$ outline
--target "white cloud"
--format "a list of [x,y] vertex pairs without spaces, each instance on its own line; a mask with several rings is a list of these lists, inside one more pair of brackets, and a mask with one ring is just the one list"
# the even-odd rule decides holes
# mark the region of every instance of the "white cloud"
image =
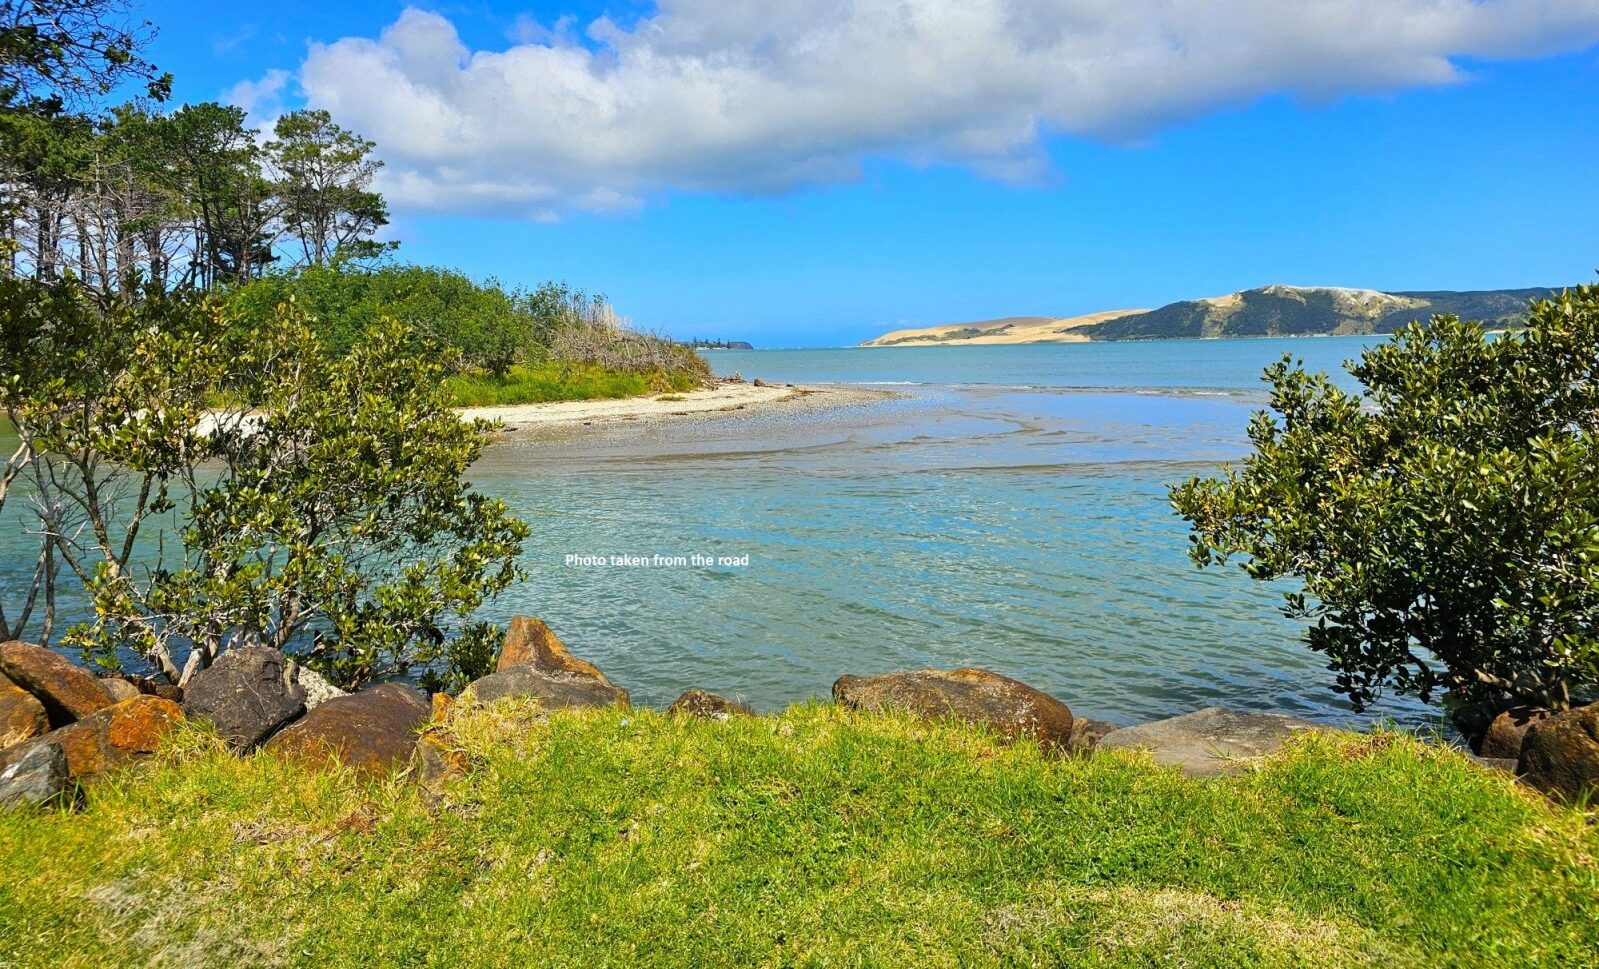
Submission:
[[257,81],[244,80],[237,83],[222,93],[222,101],[244,109],[246,113],[246,122],[250,127],[269,128],[283,112],[283,95],[292,76],[287,70],[274,69],[267,72]]
[[999,179],[1029,182],[1051,174],[1040,138],[1058,132],[1116,142],[1133,140],[1225,106],[1284,91],[1312,101],[1460,81],[1459,58],[1529,58],[1586,47],[1599,39],[1599,0],[668,0],[661,0],[655,13],[626,28],[604,18],[585,25],[519,22],[508,50],[472,51],[450,22],[437,14],[409,8],[376,39],[348,38],[312,47],[298,75],[309,102],[376,141],[387,164],[384,187],[398,205],[552,219],[569,210],[627,211],[663,189],[761,194],[856,178],[863,158],[887,157],[917,164],[958,164]]

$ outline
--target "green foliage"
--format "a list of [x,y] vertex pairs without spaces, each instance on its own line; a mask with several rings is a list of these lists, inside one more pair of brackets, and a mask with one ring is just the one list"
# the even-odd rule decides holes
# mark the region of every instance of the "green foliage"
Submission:
[[425,671],[419,679],[419,685],[430,693],[445,692],[457,694],[475,680],[494,672],[505,638],[503,630],[495,624],[478,621],[464,628],[446,643],[441,662]]
[[338,263],[267,276],[227,291],[228,308],[245,332],[261,325],[285,302],[294,299],[321,340],[335,353],[348,353],[371,323],[388,316],[411,328],[414,352],[436,354],[442,349],[455,378],[450,382],[461,404],[476,405],[627,396],[658,390],[681,390],[699,386],[711,377],[708,366],[691,349],[622,327],[603,298],[591,296],[562,284],[547,283],[533,291],[506,289],[492,279],[482,284],[455,270],[416,266],[384,266],[368,271]]
[[264,754],[240,759],[191,724],[149,768],[94,783],[82,813],[0,812],[0,963],[71,967],[116,964],[723,966],[727,965],[1209,967],[1593,966],[1599,927],[1599,832],[1576,811],[1552,807],[1453,752],[1399,735],[1307,737],[1254,773],[1198,782],[1125,752],[1048,760],[1032,745],[1001,746],[979,731],[810,705],[771,717],[712,722],[642,711],[560,712],[544,720],[513,706],[453,718],[443,741],[465,752],[471,771],[432,802],[410,785],[307,772]]
[[374,257],[393,249],[397,243],[374,243],[369,237],[388,222],[387,207],[382,197],[368,188],[382,163],[371,156],[376,144],[336,125],[327,111],[304,109],[283,115],[274,126],[275,139],[264,147],[278,178],[276,189],[283,206],[282,217],[287,232],[299,242],[303,265],[323,266],[339,258],[348,260]]
[[170,95],[172,78],[144,60],[140,52],[154,38],[149,23],[130,23],[125,20],[126,5],[118,0],[8,0],[0,4],[0,112],[52,116],[85,107],[126,80],[142,80],[151,99],[163,100]]
[[1441,689],[1465,700],[1517,701],[1560,709],[1592,694],[1599,681],[1599,385],[1599,287],[1585,286],[1533,307],[1527,330],[1492,338],[1478,325],[1443,316],[1405,329],[1349,367],[1367,391],[1353,396],[1286,359],[1267,370],[1273,414],[1259,413],[1249,427],[1254,454],[1218,478],[1195,479],[1172,490],[1173,505],[1194,525],[1192,556],[1202,566],[1242,555],[1247,573],[1259,579],[1298,578],[1304,591],[1286,594],[1286,614],[1309,621],[1307,644],[1328,656],[1339,687],[1358,705],[1371,701],[1385,685],[1428,698]]
[[613,399],[667,391],[688,391],[700,385],[698,379],[685,371],[642,373],[611,370],[598,365],[552,361],[538,366],[513,367],[504,378],[487,375],[459,375],[450,377],[447,386],[451,398],[460,406],[487,406],[527,404],[574,400]]
[[294,299],[318,336],[333,354],[347,353],[356,345],[364,331],[384,316],[409,326],[419,349],[425,345],[458,351],[455,368],[505,374],[516,361],[536,351],[539,319],[523,305],[518,293],[508,292],[493,282],[481,286],[459,271],[417,266],[386,266],[370,271],[339,265],[315,266],[262,278],[227,292],[228,308],[243,329],[253,329],[272,317],[278,306]]
[[391,320],[376,321],[346,354],[329,353],[291,303],[242,338],[212,298],[149,295],[99,310],[68,282],[47,286],[0,279],[0,312],[6,320],[2,373],[13,374],[0,398],[27,446],[46,550],[89,588],[96,618],[67,637],[109,663],[130,646],[171,679],[182,681],[232,646],[263,643],[284,649],[348,687],[437,660],[457,628],[481,636],[470,615],[518,578],[515,560],[528,531],[502,504],[472,491],[463,476],[485,446],[487,423],[463,423],[450,408],[439,363],[409,352],[406,328]]

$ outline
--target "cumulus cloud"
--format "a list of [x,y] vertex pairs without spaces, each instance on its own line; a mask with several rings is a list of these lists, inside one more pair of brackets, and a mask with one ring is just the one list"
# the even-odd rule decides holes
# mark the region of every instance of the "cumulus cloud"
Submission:
[[572,210],[629,211],[662,190],[767,194],[855,178],[867,157],[966,166],[989,177],[1025,183],[1051,175],[1040,141],[1054,132],[1124,143],[1225,106],[1284,91],[1312,101],[1458,81],[1463,58],[1521,59],[1583,48],[1599,40],[1599,3],[1590,0],[980,0],[661,0],[654,13],[626,27],[604,18],[585,24],[519,21],[507,50],[470,50],[446,17],[409,8],[375,39],[352,37],[312,46],[298,76],[308,102],[377,141],[387,164],[384,187],[398,205],[449,211],[489,211],[550,220]]
[[247,123],[253,127],[269,127],[283,112],[283,98],[291,78],[290,72],[278,68],[266,72],[260,79],[240,81],[223,92],[222,101],[244,109],[247,116]]

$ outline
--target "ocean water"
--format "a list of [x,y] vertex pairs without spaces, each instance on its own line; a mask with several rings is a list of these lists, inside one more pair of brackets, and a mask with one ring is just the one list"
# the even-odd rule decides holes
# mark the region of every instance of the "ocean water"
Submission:
[[[1237,568],[1197,570],[1187,557],[1186,529],[1167,504],[1167,486],[1245,454],[1247,417],[1265,404],[1260,370],[1287,352],[1330,372],[1365,346],[1360,338],[1019,346],[722,351],[707,354],[718,373],[800,384],[842,384],[894,392],[895,398],[829,409],[769,410],[696,421],[543,432],[498,443],[474,472],[480,487],[505,497],[531,523],[530,580],[497,604],[496,613],[528,612],[546,618],[575,651],[597,662],[644,703],[660,706],[691,685],[741,696],[761,710],[827,694],[836,676],[927,666],[991,668],[1055,693],[1081,715],[1128,723],[1215,705],[1287,712],[1331,723],[1361,723],[1379,716],[1415,724],[1435,717],[1419,704],[1393,699],[1358,716],[1329,687],[1331,676],[1280,612],[1281,588],[1252,582]],[[592,564],[631,555],[643,564]]]
[[[1079,714],[1128,724],[1211,705],[1284,712],[1332,723],[1365,723],[1378,716],[1418,724],[1437,717],[1416,703],[1395,699],[1357,715],[1330,688],[1331,676],[1280,612],[1281,588],[1252,582],[1237,568],[1197,570],[1187,557],[1186,528],[1168,506],[1167,487],[1246,453],[1245,422],[1265,401],[1259,372],[1286,352],[1331,372],[1366,344],[1358,337],[1026,346],[717,351],[706,354],[718,373],[800,384],[839,384],[890,392],[893,397],[834,407],[782,407],[689,420],[556,429],[510,436],[492,446],[472,474],[478,487],[505,498],[534,529],[524,561],[531,577],[496,603],[488,618],[527,613],[545,618],[575,652],[595,662],[643,704],[661,706],[691,685],[738,696],[764,711],[827,693],[838,675],[930,666],[981,666],[1013,676],[1061,697]],[[26,545],[13,509],[0,536],[0,582],[16,580]]]

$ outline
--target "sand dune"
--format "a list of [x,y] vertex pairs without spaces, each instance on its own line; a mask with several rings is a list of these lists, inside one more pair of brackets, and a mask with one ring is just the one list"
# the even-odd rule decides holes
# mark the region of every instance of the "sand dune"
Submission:
[[1001,345],[1008,344],[1085,342],[1088,338],[1072,331],[1078,328],[1145,311],[1140,309],[1106,311],[1074,317],[1010,317],[983,321],[898,330],[866,342],[862,346]]

